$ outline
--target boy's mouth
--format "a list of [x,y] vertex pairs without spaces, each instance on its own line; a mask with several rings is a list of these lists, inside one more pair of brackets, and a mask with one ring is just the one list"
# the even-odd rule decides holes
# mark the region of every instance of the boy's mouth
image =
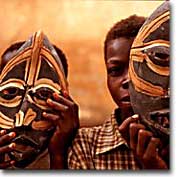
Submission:
[[130,97],[131,96],[126,96],[124,97],[120,100],[119,105],[120,107],[124,106],[122,107],[130,107],[131,106]]
[[126,96],[122,98],[121,101],[122,102],[130,102],[130,96]]

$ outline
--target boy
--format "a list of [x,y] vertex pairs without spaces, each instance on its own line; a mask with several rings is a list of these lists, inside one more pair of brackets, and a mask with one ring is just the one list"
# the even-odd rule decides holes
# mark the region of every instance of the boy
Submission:
[[[151,138],[150,145],[146,150],[148,149],[147,154],[153,151],[154,145],[160,141],[156,138],[154,138],[152,132],[146,130],[145,126],[139,123],[139,119],[138,115],[134,115],[130,102],[128,78],[129,57],[131,46],[141,26],[143,25],[145,18],[134,15],[117,23],[113,27],[108,33],[106,37],[104,51],[104,55],[107,72],[107,84],[112,97],[118,107],[112,116],[102,126],[98,126],[91,128],[83,128],[79,130],[72,144],[69,149],[68,158],[68,165],[64,167],[71,169],[98,169],[107,170],[105,169],[114,170],[112,169],[123,170],[131,169],[129,170],[146,169],[167,169],[167,166],[164,160],[157,153],[155,157],[151,155],[145,156],[145,158],[139,158],[139,153],[143,154],[144,147],[141,146],[146,142],[142,141]],[[60,141],[65,145],[62,153],[59,153],[56,159],[54,168],[63,168],[63,164],[65,164],[64,157],[66,157],[68,142],[65,144],[65,141]],[[62,99],[57,99],[55,96],[55,100],[50,101],[51,106],[55,106],[57,109],[57,101],[62,103]],[[140,138],[137,143],[137,134]],[[67,131],[65,131],[65,135],[69,136]],[[71,125],[68,129],[73,130]],[[69,125],[73,124],[72,119]],[[53,119],[51,115],[49,119]],[[61,145],[60,150],[61,152]]]
[[90,169],[107,170],[105,169],[114,170],[122,170],[153,169],[167,169],[168,167],[165,161],[158,153],[154,153],[154,150],[161,141],[157,138],[153,137],[153,132],[146,130],[145,126],[139,123],[139,116],[136,114],[134,115],[130,102],[128,78],[129,58],[131,46],[140,28],[143,24],[145,20],[143,17],[139,17],[134,15],[117,23],[113,27],[108,33],[106,37],[104,51],[105,62],[107,71],[107,84],[112,97],[118,107],[110,119],[109,119],[101,126],[90,128],[84,128],[80,129],[74,140],[72,145],[69,150],[68,161],[68,167],[71,169]]
[[128,127],[126,122],[122,123],[126,118],[129,125],[129,123],[137,120],[137,118],[133,119],[131,117],[133,113],[130,102],[128,87],[128,76],[129,56],[132,43],[140,28],[144,22],[146,18],[134,15],[117,23],[111,28],[106,37],[104,45],[104,55],[107,73],[107,84],[112,97],[118,107],[115,111],[111,118],[106,121],[102,126],[90,128],[85,128],[81,129],[74,140],[69,152],[68,161],[69,168],[74,169],[103,169],[101,170],[110,169],[132,169],[134,170],[139,168],[139,167],[134,157],[133,153],[130,149],[125,139],[120,135],[127,131]]

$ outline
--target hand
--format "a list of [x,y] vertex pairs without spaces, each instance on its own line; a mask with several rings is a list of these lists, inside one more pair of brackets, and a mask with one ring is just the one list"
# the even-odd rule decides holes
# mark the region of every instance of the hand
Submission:
[[44,112],[43,115],[46,119],[50,120],[56,127],[56,129],[50,141],[48,149],[52,160],[56,162],[53,158],[56,159],[57,157],[60,162],[64,157],[66,161],[66,157],[68,148],[72,142],[73,139],[79,126],[78,107],[76,103],[68,96],[68,98],[66,98],[62,96],[55,93],[53,95],[54,99],[53,100],[49,99],[47,100],[47,104],[54,110],[55,114],[53,113],[48,113]]
[[13,150],[15,147],[15,143],[10,143],[11,140],[16,136],[15,132],[11,132],[7,134],[6,135],[6,130],[1,130],[0,133],[0,169],[5,169],[14,165],[15,163],[15,161],[11,160],[5,161],[5,154],[9,152],[13,151]]
[[134,122],[138,122],[139,120],[139,116],[136,114],[130,117],[126,118],[125,118],[121,125],[119,126],[119,130],[122,136],[126,141],[129,145],[130,137],[129,132],[129,128],[130,124]]
[[162,158],[162,156],[160,156],[160,154],[159,150],[161,146],[161,142],[159,138],[154,138],[152,132],[151,132],[145,129],[145,126],[139,123],[131,123],[129,132],[130,134],[130,146],[134,153],[136,158],[140,165],[143,169],[168,169],[168,167],[166,163]]

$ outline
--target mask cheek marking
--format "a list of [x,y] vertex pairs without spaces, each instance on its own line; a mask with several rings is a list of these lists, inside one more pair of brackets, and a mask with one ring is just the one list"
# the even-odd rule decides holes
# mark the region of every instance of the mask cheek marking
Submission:
[[5,129],[9,129],[14,127],[14,120],[9,118],[3,114],[2,113],[1,111],[0,113],[0,127]]
[[51,122],[47,121],[43,121],[45,120],[41,121],[33,121],[32,123],[32,127],[34,130],[38,130],[43,131],[48,130],[48,129],[53,127],[53,124]]
[[0,105],[4,106],[12,108],[10,107],[16,107],[20,104],[22,97],[20,96],[16,96],[14,99],[10,100],[2,99],[4,98],[0,97]]
[[36,111],[35,113],[30,107],[27,111],[27,112],[24,119],[23,125],[27,126],[35,119],[37,114],[36,115]]
[[22,126],[24,118],[24,113],[20,110],[16,115],[15,127],[19,127]]

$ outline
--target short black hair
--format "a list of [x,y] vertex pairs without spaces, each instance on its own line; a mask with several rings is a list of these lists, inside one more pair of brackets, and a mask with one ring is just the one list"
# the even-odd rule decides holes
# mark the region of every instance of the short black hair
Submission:
[[110,29],[107,34],[104,43],[104,57],[106,60],[107,50],[107,45],[109,41],[116,39],[120,37],[130,38],[131,37],[136,37],[137,34],[139,30],[143,24],[145,22],[146,18],[142,16],[132,15],[127,18],[120,21],[114,24]]
[[[60,58],[64,69],[65,74],[66,78],[68,74],[68,65],[66,57],[62,50],[57,47],[57,46],[53,44],[53,46],[55,49],[57,53]],[[4,59],[5,59],[4,57],[9,53],[7,52],[15,51],[13,50],[17,50],[26,42],[24,41],[20,41],[18,42],[17,42],[9,46],[3,53],[1,57]],[[1,67],[0,68],[3,68],[5,64],[3,63],[1,63]],[[10,58],[13,56],[7,56],[7,58],[11,57]]]

